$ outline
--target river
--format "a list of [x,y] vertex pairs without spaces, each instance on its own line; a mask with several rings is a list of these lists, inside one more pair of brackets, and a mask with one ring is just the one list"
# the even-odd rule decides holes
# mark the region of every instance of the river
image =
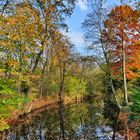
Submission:
[[[10,140],[112,140],[115,121],[116,120],[112,120],[116,117],[107,117],[111,111],[106,115],[107,109],[105,109],[104,102],[97,99],[92,100],[94,101],[87,102],[77,103],[69,105],[64,105],[61,103],[56,107],[51,107],[53,108],[48,107],[46,108],[41,112],[34,116],[30,115],[26,118],[26,124],[24,121],[13,127],[7,131],[4,131],[2,135],[3,135],[3,140],[5,139]],[[116,133],[116,139],[114,140],[125,140],[124,136],[119,135],[121,134]]]

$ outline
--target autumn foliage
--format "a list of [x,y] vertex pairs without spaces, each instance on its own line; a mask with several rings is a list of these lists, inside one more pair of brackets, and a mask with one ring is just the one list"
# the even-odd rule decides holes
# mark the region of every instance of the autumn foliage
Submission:
[[105,39],[104,41],[108,43],[108,53],[111,60],[110,66],[112,71],[112,74],[117,77],[120,78],[122,71],[122,49],[124,45],[125,56],[126,64],[126,77],[129,79],[133,79],[137,77],[138,76],[138,72],[137,72],[140,68],[140,44],[138,43],[140,39],[140,32],[139,34],[140,24],[139,20],[140,18],[140,14],[138,10],[134,10],[131,6],[127,5],[120,5],[122,6],[118,6],[112,9],[107,20],[104,22],[105,28],[105,29],[103,32]]

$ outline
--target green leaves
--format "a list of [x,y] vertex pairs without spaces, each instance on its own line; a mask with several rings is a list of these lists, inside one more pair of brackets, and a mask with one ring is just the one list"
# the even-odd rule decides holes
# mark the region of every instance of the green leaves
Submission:
[[140,88],[136,87],[134,88],[133,88],[131,97],[132,103],[131,107],[130,105],[132,111],[138,113],[140,113]]

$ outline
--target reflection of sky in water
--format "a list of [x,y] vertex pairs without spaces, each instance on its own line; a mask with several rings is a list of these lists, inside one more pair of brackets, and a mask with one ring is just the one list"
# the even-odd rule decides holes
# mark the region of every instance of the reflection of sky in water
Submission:
[[[94,140],[92,139],[97,140],[95,139],[100,140],[112,140],[113,133],[113,129],[111,127],[107,126],[103,125],[105,126],[98,126],[94,128],[90,127],[91,126],[82,125],[76,130],[76,134],[79,138],[84,137],[87,139],[91,139]],[[122,139],[120,138],[123,138],[122,140],[124,140],[124,138],[120,136],[119,134],[119,136],[120,140]]]
[[[113,129],[111,127],[107,126],[103,125],[105,126],[98,126],[95,128],[93,128],[89,126],[84,125],[80,125],[78,129],[77,129],[75,134],[79,137],[77,138],[85,138],[81,140],[87,140],[85,139],[91,140],[89,139],[94,140],[112,140],[113,133]],[[119,134],[117,134],[116,140],[125,140],[125,138]]]
[[[21,125],[15,128],[16,129],[9,130],[9,132],[7,136],[8,140],[59,140],[63,140],[62,135],[69,140],[112,140],[113,130],[106,122],[106,121],[103,116],[101,109],[97,109],[97,102],[92,102],[94,103],[82,103],[78,105],[73,105],[62,108],[50,109],[49,108],[41,113],[39,116],[33,117],[29,117],[32,119],[31,120],[30,124],[26,125]],[[119,134],[116,139],[117,140],[125,140]]]

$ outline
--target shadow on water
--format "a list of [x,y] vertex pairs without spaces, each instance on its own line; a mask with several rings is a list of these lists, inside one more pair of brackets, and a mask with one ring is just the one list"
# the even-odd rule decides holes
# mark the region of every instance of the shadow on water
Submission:
[[3,132],[1,135],[1,139],[4,140],[6,139],[11,140],[125,140],[125,137],[118,133],[118,126],[119,121],[118,120],[120,112],[114,114],[118,114],[114,116],[108,115],[112,117],[107,117],[105,110],[106,105],[105,107],[103,100],[99,100],[98,97],[96,99],[86,102],[69,105],[65,106],[62,102],[59,102],[57,107],[55,108],[47,108],[39,114],[33,117],[32,115],[28,116],[29,121],[26,122],[28,123],[22,123],[22,122],[16,126],[8,130]]

